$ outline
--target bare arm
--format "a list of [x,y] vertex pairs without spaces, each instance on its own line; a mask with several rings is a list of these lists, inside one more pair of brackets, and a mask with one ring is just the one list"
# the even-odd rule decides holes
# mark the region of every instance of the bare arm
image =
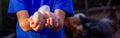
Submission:
[[22,11],[18,11],[16,14],[17,18],[19,22],[19,24],[23,31],[27,32],[27,31],[31,30],[28,20],[29,19],[29,15],[27,10],[20,10]]

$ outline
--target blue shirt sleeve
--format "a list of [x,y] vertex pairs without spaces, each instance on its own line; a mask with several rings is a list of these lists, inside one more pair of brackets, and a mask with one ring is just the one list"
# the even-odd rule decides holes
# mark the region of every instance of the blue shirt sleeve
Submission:
[[55,9],[60,9],[66,12],[66,17],[69,17],[74,15],[73,4],[72,5],[72,0],[57,0],[55,5]]
[[27,10],[27,6],[26,5],[25,0],[10,0],[9,5],[8,11],[8,15],[15,15],[16,12],[22,10]]

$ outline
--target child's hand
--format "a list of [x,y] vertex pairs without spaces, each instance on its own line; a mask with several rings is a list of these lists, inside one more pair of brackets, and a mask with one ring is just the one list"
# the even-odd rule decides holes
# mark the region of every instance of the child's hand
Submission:
[[38,31],[42,29],[45,21],[44,22],[43,15],[38,12],[35,12],[33,16],[31,16],[29,20],[30,24],[30,26],[33,30]]
[[64,20],[62,21],[59,16],[53,13],[47,13],[48,17],[49,16],[46,20],[46,22],[45,26],[49,28],[56,28],[60,25],[58,24],[61,24],[61,21],[64,22]]
[[53,28],[51,28],[55,31],[59,31],[63,25],[64,23],[64,18],[63,20],[60,16],[56,15],[55,14],[55,18],[51,19],[51,21],[54,21],[49,23],[53,24]]
[[53,12],[55,13],[49,13],[51,12],[47,13],[51,16],[46,20],[46,22],[45,26],[50,26],[50,29],[51,27],[53,31],[59,31],[62,27],[64,24],[65,12],[63,10],[57,9]]
[[46,21],[46,22],[45,26],[49,28],[53,28],[57,26],[58,26],[58,19],[53,17],[49,17]]

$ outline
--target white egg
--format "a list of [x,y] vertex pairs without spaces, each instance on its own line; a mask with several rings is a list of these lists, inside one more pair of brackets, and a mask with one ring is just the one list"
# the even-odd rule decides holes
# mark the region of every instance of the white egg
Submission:
[[48,5],[45,5],[41,6],[38,10],[38,12],[42,13],[43,15],[46,11],[50,11],[50,7]]
[[48,5],[44,5],[40,7],[37,12],[35,12],[33,16],[33,20],[34,22],[41,21],[43,17],[43,13],[44,14],[47,12],[45,11],[50,11],[50,7]]
[[41,13],[37,12],[35,12],[33,16],[33,20],[34,22],[41,21],[43,17]]

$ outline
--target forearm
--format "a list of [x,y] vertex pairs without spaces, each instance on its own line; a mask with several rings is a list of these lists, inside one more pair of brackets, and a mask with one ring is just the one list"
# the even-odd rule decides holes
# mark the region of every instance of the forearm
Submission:
[[60,19],[59,23],[57,27],[55,27],[54,31],[57,31],[61,29],[64,24],[65,14],[66,14],[63,10],[57,9],[56,9],[54,13],[55,14],[59,16],[60,18]]
[[29,15],[27,10],[20,10],[22,11],[18,11],[16,14],[17,18],[19,22],[19,24],[23,31],[26,31],[24,32],[31,30],[30,26],[29,25],[28,18],[29,20]]

